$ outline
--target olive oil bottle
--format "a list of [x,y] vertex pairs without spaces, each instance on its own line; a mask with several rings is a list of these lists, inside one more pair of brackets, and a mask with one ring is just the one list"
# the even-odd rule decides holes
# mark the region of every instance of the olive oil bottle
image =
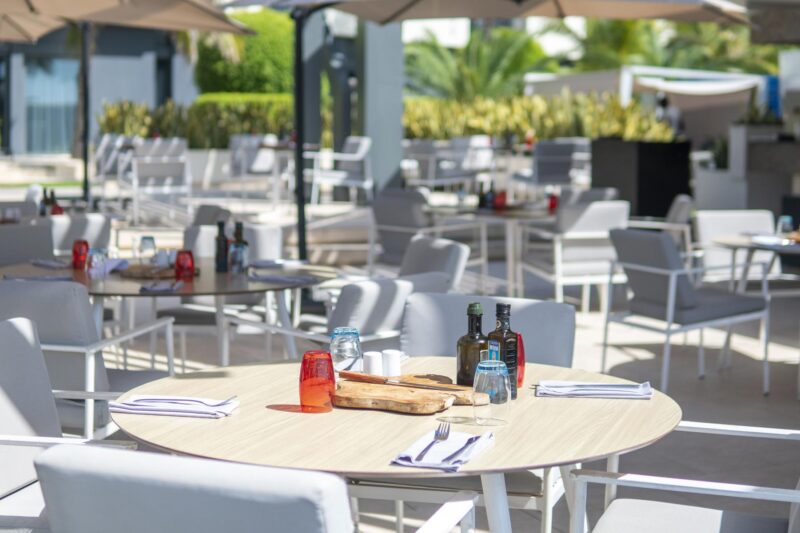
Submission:
[[465,386],[473,386],[475,372],[481,360],[481,352],[488,349],[487,337],[482,334],[482,322],[483,310],[480,303],[470,303],[467,311],[468,321],[468,333],[457,340],[457,384]]
[[509,378],[511,389],[512,399],[516,399],[517,395],[517,354],[518,347],[517,334],[510,327],[510,323],[511,305],[499,303],[496,306],[496,329],[488,334],[488,339],[490,359],[497,359],[503,361],[508,368]]

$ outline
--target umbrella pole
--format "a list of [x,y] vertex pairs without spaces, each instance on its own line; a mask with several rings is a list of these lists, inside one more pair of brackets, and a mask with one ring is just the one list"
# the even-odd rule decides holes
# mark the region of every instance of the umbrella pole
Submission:
[[303,154],[305,141],[304,84],[303,37],[303,29],[310,11],[299,8],[292,11],[292,16],[295,22],[294,95],[295,149],[295,187],[297,214],[297,238],[299,259],[304,260],[308,259],[305,208],[304,171],[304,159]]
[[89,50],[91,34],[91,28],[90,23],[82,23],[81,28],[82,32],[81,45],[81,82],[83,86],[82,97],[83,116],[82,141],[83,191],[83,198],[87,203],[87,209],[89,208],[90,198],[89,169],[89,155],[90,123],[89,73],[90,63]]

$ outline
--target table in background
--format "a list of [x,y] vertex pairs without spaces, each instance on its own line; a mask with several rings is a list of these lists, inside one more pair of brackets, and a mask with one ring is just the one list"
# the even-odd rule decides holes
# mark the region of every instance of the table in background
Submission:
[[714,241],[715,245],[732,250],[732,270],[731,275],[733,280],[735,276],[736,257],[739,250],[746,250],[746,257],[741,276],[738,282],[737,292],[745,292],[750,271],[755,253],[759,251],[774,252],[773,258],[767,266],[767,274],[771,271],[775,261],[779,255],[800,255],[800,245],[786,238],[782,243],[774,244],[755,241],[754,236],[748,235],[734,235],[726,237],[722,237]]
[[[229,417],[215,420],[142,415],[112,414],[114,422],[133,439],[169,452],[249,464],[322,471],[353,478],[424,478],[475,475],[481,476],[490,528],[494,532],[510,532],[510,518],[504,473],[561,466],[565,485],[569,483],[568,466],[645,448],[671,432],[682,419],[681,409],[671,398],[657,391],[651,400],[626,400],[535,397],[530,385],[544,379],[607,382],[624,382],[620,378],[573,369],[533,364],[526,365],[526,384],[510,408],[507,426],[455,425],[454,431],[495,431],[495,445],[462,467],[458,474],[390,465],[393,458],[425,433],[435,428],[441,415],[417,416],[369,410],[337,409],[325,414],[299,413],[298,398],[299,363],[284,363],[235,366],[168,378],[149,383],[123,395],[181,395],[223,399],[235,396],[241,401],[239,410]],[[430,373],[454,377],[456,368],[455,357],[415,357],[403,363],[403,373]],[[472,417],[472,407],[453,406],[445,415]]]
[[[154,311],[157,297],[190,297],[209,296],[213,297],[216,316],[217,340],[221,366],[229,365],[229,351],[226,339],[224,308],[226,296],[253,294],[293,290],[310,287],[336,277],[336,271],[329,267],[308,265],[290,268],[265,269],[259,272],[275,276],[314,275],[319,281],[312,283],[270,283],[250,280],[246,274],[216,273],[214,260],[209,258],[200,258],[195,261],[200,271],[193,281],[184,283],[183,287],[173,292],[139,292],[143,285],[155,281],[122,277],[119,273],[112,273],[104,277],[90,277],[86,272],[69,269],[55,270],[38,267],[28,263],[0,268],[0,276],[46,276],[71,275],[74,281],[85,286],[92,298],[94,318],[98,331],[102,333],[104,299],[108,297],[133,298],[152,298]],[[285,298],[277,298],[279,323],[289,328],[292,324]],[[291,358],[297,359],[294,337],[285,336],[288,351]]]

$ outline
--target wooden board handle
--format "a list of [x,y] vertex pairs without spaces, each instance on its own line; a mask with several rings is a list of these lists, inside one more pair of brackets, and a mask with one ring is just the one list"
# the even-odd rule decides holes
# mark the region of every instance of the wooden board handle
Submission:
[[358,382],[380,384],[384,384],[387,382],[387,378],[379,376],[356,372],[346,371],[340,371],[339,376],[340,378]]

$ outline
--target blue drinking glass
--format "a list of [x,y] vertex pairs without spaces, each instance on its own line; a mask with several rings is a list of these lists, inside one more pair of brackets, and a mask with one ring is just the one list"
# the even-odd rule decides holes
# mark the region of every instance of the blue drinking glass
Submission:
[[507,422],[511,399],[511,390],[508,369],[504,362],[496,360],[486,360],[480,362],[475,373],[473,392],[487,394],[489,398],[488,404],[474,406],[475,421],[481,425],[501,425]]

